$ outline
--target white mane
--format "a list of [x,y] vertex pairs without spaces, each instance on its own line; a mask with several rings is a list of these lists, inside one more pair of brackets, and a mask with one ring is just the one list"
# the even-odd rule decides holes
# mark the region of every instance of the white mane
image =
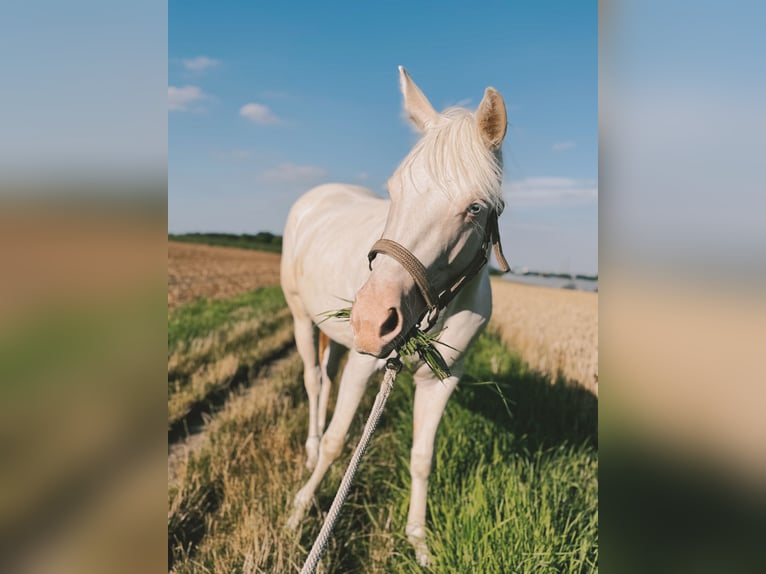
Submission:
[[503,202],[501,188],[503,166],[501,151],[491,152],[482,140],[476,121],[474,113],[462,108],[448,108],[440,114],[438,123],[430,126],[398,168],[396,173],[407,187],[420,188],[413,175],[415,166],[425,169],[426,173],[433,183],[452,200],[459,199],[455,196],[471,194],[469,199],[477,198],[484,201],[498,212],[502,211]]

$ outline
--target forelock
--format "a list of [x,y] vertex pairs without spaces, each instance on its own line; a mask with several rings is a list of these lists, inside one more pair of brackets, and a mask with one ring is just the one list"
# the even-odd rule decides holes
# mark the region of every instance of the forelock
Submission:
[[434,125],[430,126],[399,167],[397,172],[405,186],[419,188],[412,175],[413,168],[416,164],[424,169],[434,186],[453,200],[461,199],[460,195],[465,195],[464,199],[480,199],[501,212],[503,203],[501,189],[503,167],[501,150],[494,152],[489,150],[483,142],[473,113],[463,108],[449,108],[441,113],[439,121]]

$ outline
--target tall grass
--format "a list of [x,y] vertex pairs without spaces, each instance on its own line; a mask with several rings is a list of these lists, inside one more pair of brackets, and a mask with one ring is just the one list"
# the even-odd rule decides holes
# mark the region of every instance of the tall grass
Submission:
[[[433,572],[596,572],[598,559],[596,399],[588,392],[534,372],[493,333],[482,334],[467,357],[465,378],[449,403],[440,428],[429,489],[428,523]],[[358,440],[376,391],[369,388],[352,426],[346,451],[331,469],[317,492],[317,505],[305,520],[298,535],[283,530],[293,495],[307,478],[303,448],[307,427],[307,410],[300,359],[293,353],[234,397],[209,422],[204,443],[188,455],[169,490],[168,551],[174,572],[298,572],[329,507],[351,451]],[[404,370],[399,376],[323,560],[324,572],[422,572],[404,536],[409,492],[409,450],[412,438],[413,377]]]

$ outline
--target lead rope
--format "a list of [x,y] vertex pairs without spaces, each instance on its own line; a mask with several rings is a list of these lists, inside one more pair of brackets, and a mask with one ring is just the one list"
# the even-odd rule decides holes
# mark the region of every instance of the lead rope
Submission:
[[359,465],[382,413],[386,402],[394,384],[396,376],[402,368],[401,360],[397,356],[388,359],[385,374],[360,440],[348,466],[322,527],[301,570],[301,574],[313,574],[326,547],[346,498]]

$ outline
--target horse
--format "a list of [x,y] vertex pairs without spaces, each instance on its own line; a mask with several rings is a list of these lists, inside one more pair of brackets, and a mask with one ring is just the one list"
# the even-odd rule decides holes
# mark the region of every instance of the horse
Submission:
[[[492,243],[500,266],[508,270],[499,245],[497,219],[504,206],[501,189],[503,166],[501,149],[507,126],[506,108],[501,94],[488,86],[475,113],[455,106],[438,113],[402,66],[398,69],[405,114],[422,135],[388,181],[389,201],[358,185],[326,184],[314,188],[297,200],[289,212],[283,236],[281,284],[294,321],[296,347],[304,365],[303,379],[309,402],[309,429],[305,445],[310,478],[295,496],[288,527],[298,528],[319,484],[331,464],[340,456],[350,424],[372,373],[381,368],[410,331],[418,325],[440,332],[441,350],[450,372],[447,378],[440,381],[424,362],[415,367],[414,429],[410,460],[411,488],[406,534],[421,566],[430,561],[426,537],[426,496],[437,429],[448,399],[460,380],[466,352],[488,322],[492,309],[491,288],[486,263]],[[345,347],[350,352],[341,377],[335,409],[325,430],[325,414],[330,385],[326,363]],[[349,321],[327,320],[327,312],[343,306],[343,301],[353,301]],[[317,340],[320,332],[330,340],[328,350],[319,354]]]

